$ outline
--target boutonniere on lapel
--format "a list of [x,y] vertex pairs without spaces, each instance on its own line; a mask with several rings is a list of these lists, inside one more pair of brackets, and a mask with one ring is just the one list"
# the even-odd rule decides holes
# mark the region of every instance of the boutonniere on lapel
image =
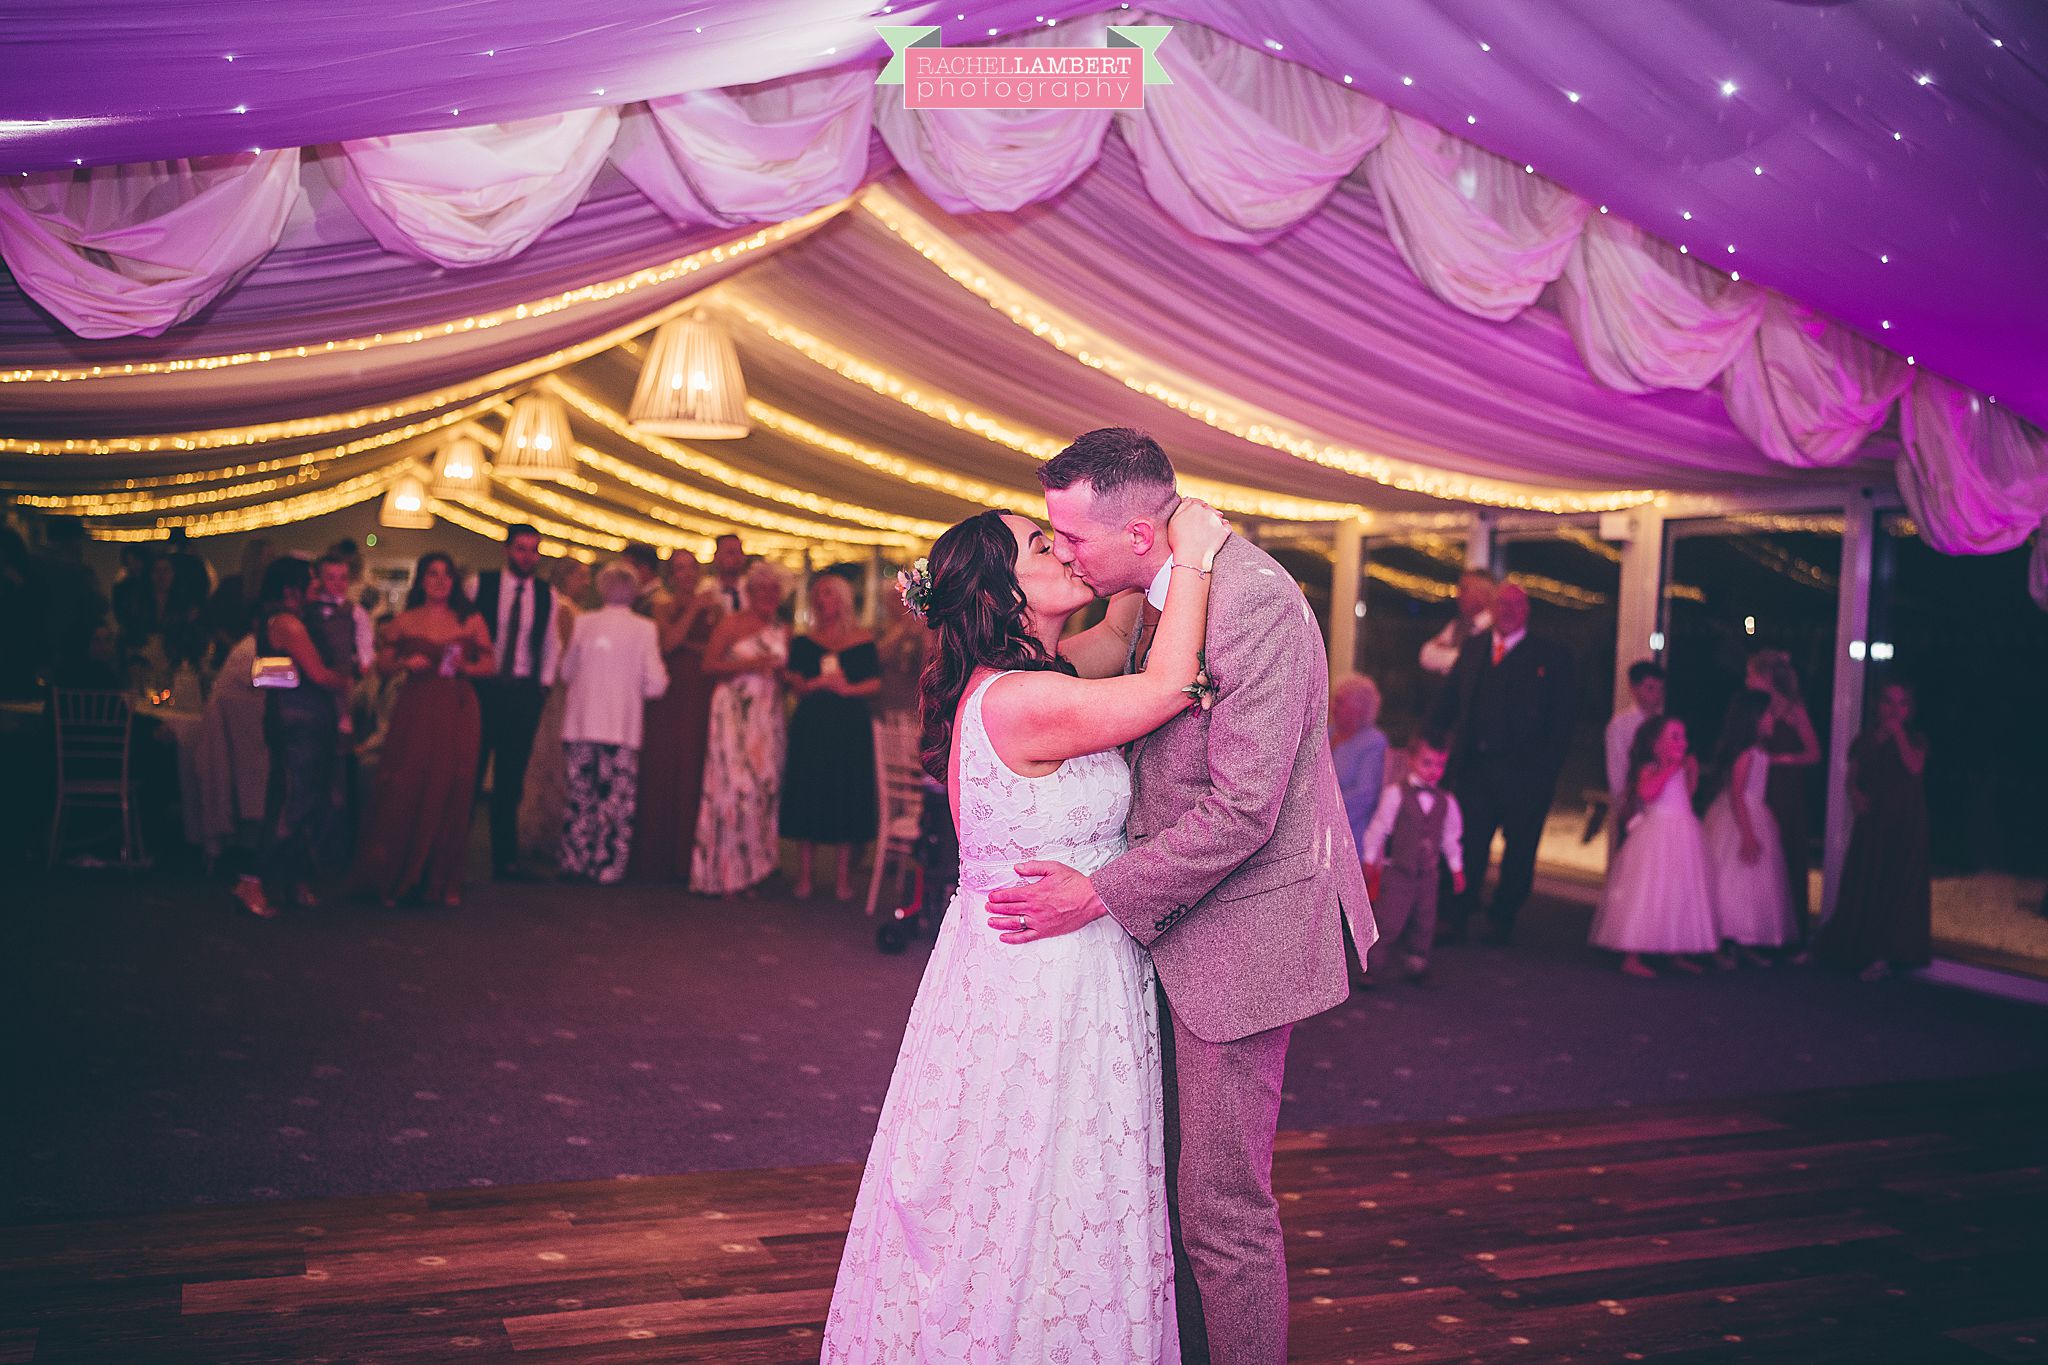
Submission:
[[1195,680],[1181,691],[1192,700],[1186,709],[1189,713],[1209,710],[1220,693],[1220,689],[1210,673],[1207,663],[1205,650],[1198,650],[1198,665]]

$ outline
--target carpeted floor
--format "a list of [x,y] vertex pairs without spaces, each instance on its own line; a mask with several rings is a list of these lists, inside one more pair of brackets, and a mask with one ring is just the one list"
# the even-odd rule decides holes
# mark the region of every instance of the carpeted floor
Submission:
[[[879,955],[860,911],[828,901],[707,901],[660,888],[475,887],[460,911],[389,911],[349,904],[261,923],[196,881],[70,878],[14,889],[8,958],[9,1120],[0,1136],[0,1221],[162,1207],[859,1160],[871,1135],[928,945],[896,958]],[[1791,966],[1639,983],[1582,947],[1587,911],[1539,901],[1514,949],[1446,949],[1431,987],[1383,984],[1296,1031],[1282,1127],[1456,1119],[2048,1068],[2048,1032],[2039,1009],[1911,981],[1872,985]]]

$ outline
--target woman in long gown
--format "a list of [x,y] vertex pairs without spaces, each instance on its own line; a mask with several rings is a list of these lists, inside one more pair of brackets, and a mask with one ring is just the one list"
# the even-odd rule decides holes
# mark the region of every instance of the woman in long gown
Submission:
[[746,894],[775,871],[779,860],[777,813],[786,742],[782,673],[789,656],[789,633],[778,617],[787,586],[779,568],[763,563],[750,568],[744,580],[745,608],[720,621],[705,648],[704,672],[716,680],[711,701],[703,779],[690,876],[691,890],[708,895]]
[[911,583],[939,637],[923,695],[926,769],[948,780],[961,839],[961,881],[918,990],[857,1201],[824,1334],[823,1361],[881,1365],[910,1361],[1159,1363],[1180,1360],[1167,1207],[1160,1042],[1150,958],[1107,917],[1061,937],[1005,944],[984,914],[988,890],[1012,882],[1017,861],[1052,857],[1089,872],[1122,852],[1131,776],[1119,749],[1187,707],[1206,618],[1209,559],[1228,531],[1208,509],[1186,503],[1169,528],[1175,571],[1146,669],[1120,676],[1140,595],[1129,594],[1096,629],[1061,645],[1065,620],[1091,600],[1092,591],[1053,555],[1045,534],[1024,518],[988,511],[949,530],[933,547],[928,585]]
[[1810,931],[1811,904],[1808,775],[1822,757],[1817,734],[1807,710],[1790,656],[1783,650],[1763,650],[1751,656],[1747,664],[1746,685],[1772,694],[1771,726],[1764,745],[1770,760],[1765,802],[1777,824],[1788,893],[1800,945],[1807,942]]
[[703,671],[704,650],[725,608],[716,593],[700,592],[702,565],[692,556],[677,553],[669,561],[669,603],[654,616],[671,685],[663,696],[645,704],[637,827],[627,876],[633,880],[687,881],[690,875],[704,775],[713,682]]
[[781,799],[780,824],[783,837],[799,841],[799,867],[795,895],[806,899],[812,894],[816,845],[838,845],[834,894],[841,901],[853,899],[852,864],[856,846],[874,839],[879,821],[870,701],[881,689],[881,662],[874,640],[857,622],[851,587],[843,577],[827,573],[813,579],[810,590],[814,621],[810,633],[793,639],[786,679],[798,700],[789,723],[789,751]]
[[[526,772],[517,819],[521,852],[532,858],[550,859],[559,848],[568,781],[561,739],[567,688],[558,682],[550,690],[538,721],[532,753]],[[591,584],[591,569],[577,559],[564,559],[551,576],[557,607],[555,618],[559,649],[565,654],[573,636],[576,619],[581,615],[581,600]]]
[[1931,957],[1931,886],[1929,852],[1929,816],[1923,779],[1927,753],[1925,739],[1911,727],[1913,695],[1903,683],[1889,683],[1879,691],[1876,723],[1859,736],[1850,752],[1849,794],[1856,814],[1835,911],[1818,936],[1816,950],[1826,962],[1860,970],[1865,980],[1879,980],[1896,969],[1924,966]]
[[377,667],[388,676],[402,672],[407,676],[393,709],[378,769],[375,801],[358,858],[356,881],[388,905],[415,893],[430,904],[460,904],[481,735],[480,707],[471,678],[496,672],[496,657],[482,618],[462,592],[451,556],[436,550],[420,557],[406,605],[378,653]]

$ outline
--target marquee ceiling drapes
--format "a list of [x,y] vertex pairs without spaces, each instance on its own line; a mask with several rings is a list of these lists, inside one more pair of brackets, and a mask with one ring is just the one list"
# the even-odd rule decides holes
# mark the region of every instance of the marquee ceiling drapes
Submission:
[[[1647,488],[1730,487],[1897,453],[1880,429],[1906,394],[1909,485],[1959,549],[2012,543],[2040,519],[2041,435],[1987,395],[1904,362],[1805,306],[1671,254],[1693,228],[1634,229],[1582,195],[1475,146],[1490,133],[1402,112],[1424,80],[1361,69],[1349,86],[1287,62],[1349,65],[1365,44],[1318,7],[1252,4],[1217,18],[1256,49],[1189,27],[1165,56],[1179,83],[1137,115],[1080,115],[908,115],[855,68],[739,93],[682,92],[618,116],[610,106],[574,108],[491,129],[353,138],[321,152],[278,207],[276,155],[27,179],[0,198],[0,248],[46,304],[101,331],[166,329],[161,339],[81,341],[0,296],[0,355],[9,366],[174,362],[171,373],[91,382],[91,434],[174,433],[216,423],[358,413],[367,434],[406,429],[561,364],[729,271],[729,305],[764,309],[828,345],[1049,431],[1125,419],[1173,433],[1193,468],[1237,471],[1241,488],[1399,509],[1439,498],[1559,508],[1623,505]],[[280,245],[260,263],[207,248],[178,258],[175,215],[239,176],[250,214],[269,213]],[[1451,73],[1449,25],[1515,26],[1492,6],[1406,2],[1373,19],[1376,61],[1419,41]],[[82,402],[69,383],[0,383],[6,436],[78,434]],[[892,186],[866,213],[762,236],[732,224],[794,215],[871,177],[893,158],[938,207]],[[103,273],[110,258],[141,291],[78,282],[16,250],[24,235],[89,230],[66,244]],[[1972,154],[1994,155],[2039,107],[1987,75]],[[179,371],[178,359],[371,336],[306,360]],[[128,255],[106,250],[109,214],[156,215],[166,225]],[[1099,21],[1039,6],[1033,17],[1068,18],[1016,41],[1071,42]],[[1117,362],[1092,372],[1044,338],[1083,334]],[[182,270],[221,297],[181,311],[159,300]],[[871,433],[906,407],[869,395],[854,430]],[[1991,419],[1933,420],[1971,398],[1998,408]],[[73,308],[50,274],[120,309]],[[1810,39],[1811,18],[1770,5],[1770,22]],[[1545,48],[1532,40],[1505,69],[1524,79]],[[1926,174],[1908,186],[1906,220],[1924,209]],[[2030,283],[2012,279],[2001,301],[2017,317]],[[804,60],[756,32],[748,52]],[[1395,113],[1357,91],[1388,78]],[[375,345],[455,319],[446,336]],[[976,10],[995,29],[1018,18],[999,5]],[[1768,242],[1801,235],[1767,213]],[[1024,331],[987,306],[1040,319]],[[2034,38],[2014,15],[2016,58]],[[1737,131],[1714,130],[1725,161]],[[1995,245],[2001,216],[1977,234]]]
[[[1206,25],[1467,137],[1662,235],[1719,253],[1732,242],[1745,273],[1871,335],[1891,321],[1887,341],[1956,381],[1997,396],[2037,422],[2048,420],[2048,273],[2037,269],[2048,219],[2047,15],[2029,0],[1949,0],[1928,4],[1833,4],[1820,0],[1561,0],[1538,6],[1509,0],[1157,0],[1159,15]],[[851,0],[580,0],[573,27],[553,0],[453,0],[428,7],[388,0],[294,13],[288,24],[261,0],[170,7],[153,0],[30,0],[9,7],[5,93],[0,95],[0,172],[231,153],[497,122],[742,84],[880,58],[874,23],[941,24],[947,43],[977,41],[1095,12],[1100,0],[949,0],[946,4]]]

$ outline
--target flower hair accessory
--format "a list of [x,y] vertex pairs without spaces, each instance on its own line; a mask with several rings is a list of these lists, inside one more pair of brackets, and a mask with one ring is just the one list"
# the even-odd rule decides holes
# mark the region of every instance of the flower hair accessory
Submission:
[[928,618],[933,582],[927,558],[920,556],[910,570],[899,570],[896,576],[897,589],[907,609],[922,622],[929,624]]

